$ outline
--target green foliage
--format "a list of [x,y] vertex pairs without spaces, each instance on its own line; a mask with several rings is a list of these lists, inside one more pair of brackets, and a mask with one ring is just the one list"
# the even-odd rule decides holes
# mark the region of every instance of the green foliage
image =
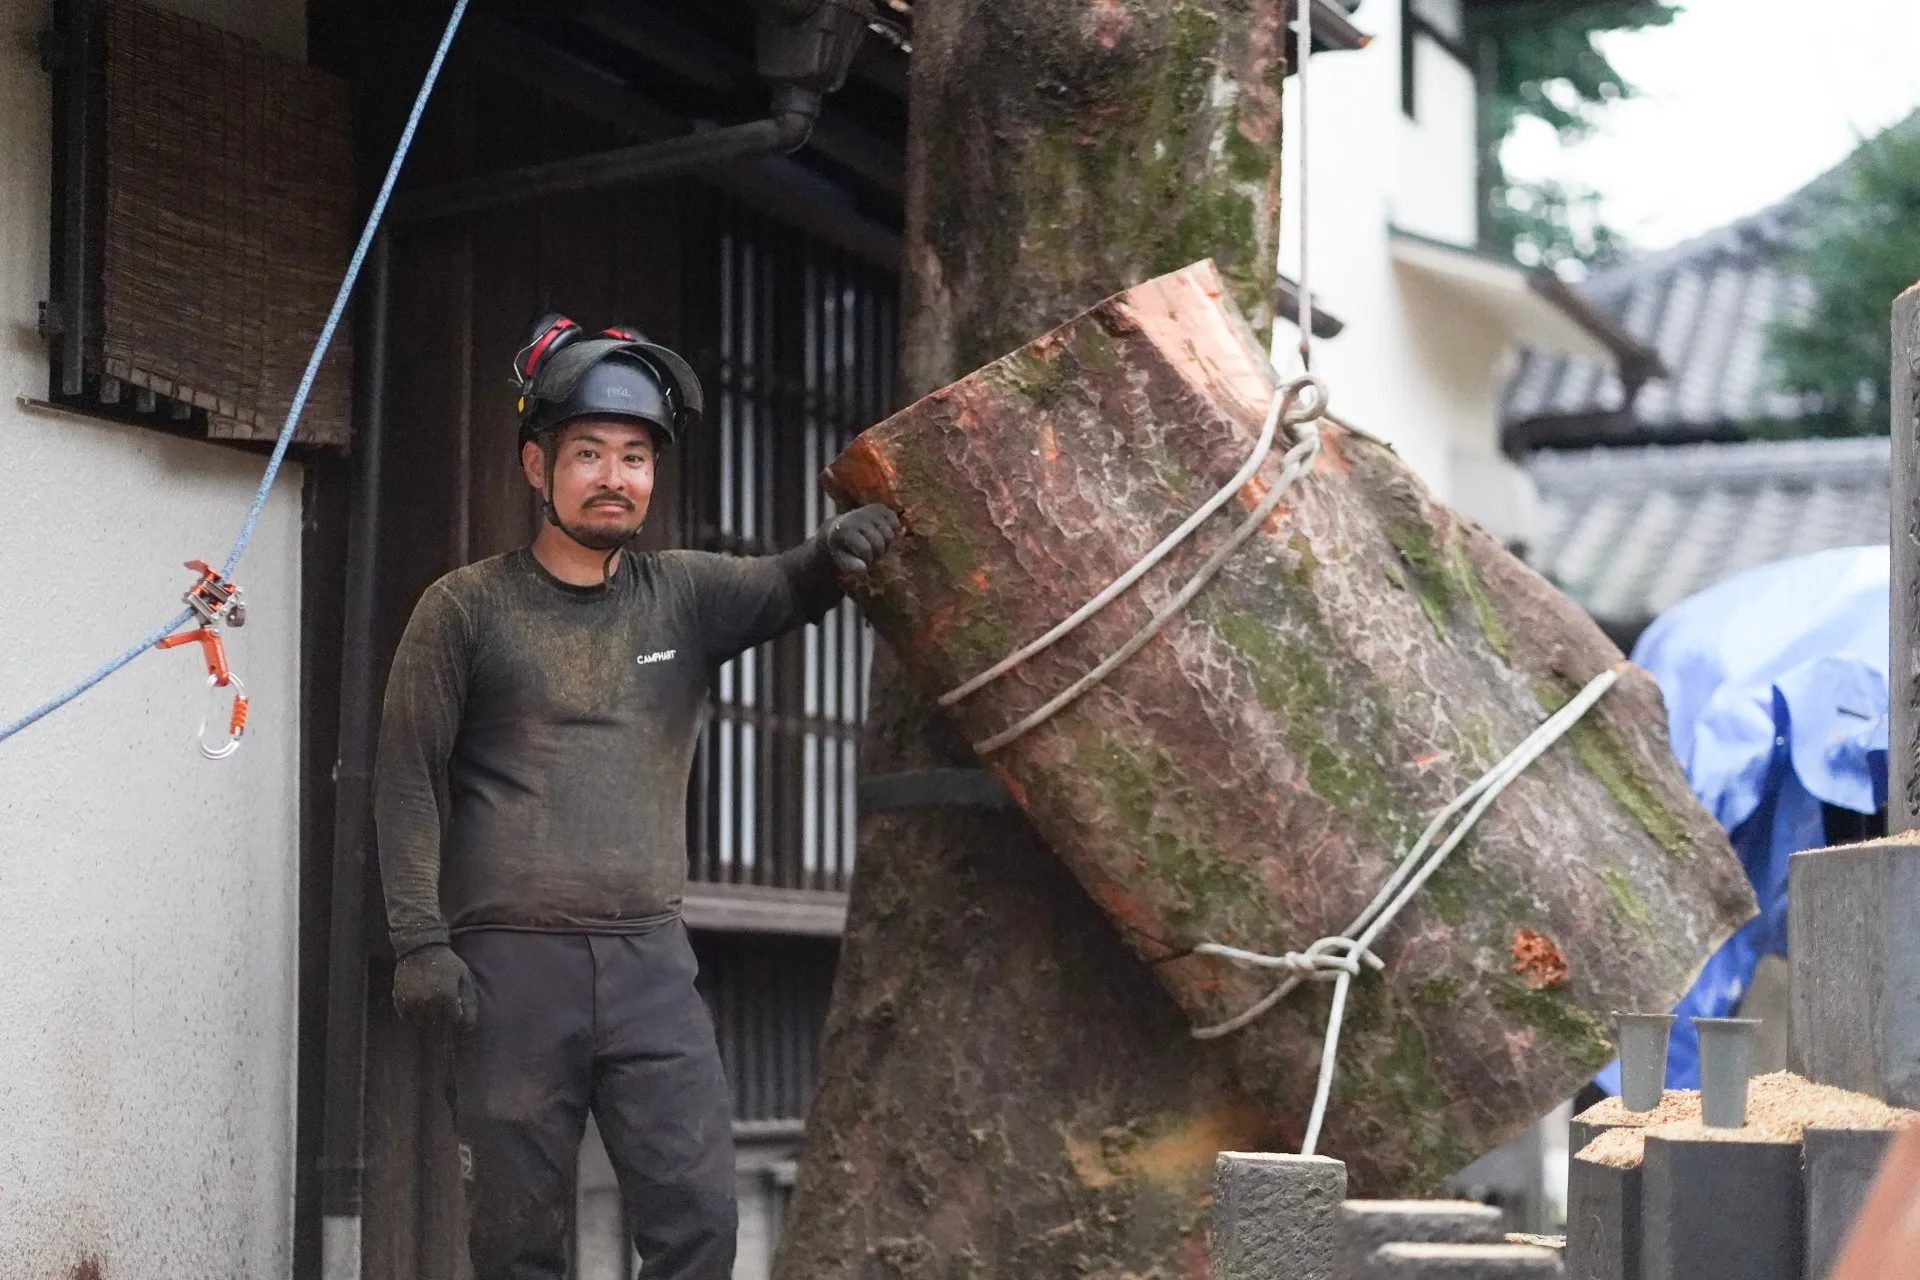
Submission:
[[1863,144],[1842,168],[1807,192],[1792,248],[1781,262],[1784,272],[1806,278],[1814,289],[1811,305],[1777,323],[1770,338],[1775,385],[1801,398],[1808,411],[1796,422],[1773,424],[1760,433],[1835,436],[1885,434],[1890,422],[1890,308],[1894,298],[1920,278],[1920,115]]
[[1528,266],[1543,265],[1558,271],[1573,263],[1588,271],[1617,265],[1630,255],[1630,246],[1599,216],[1599,192],[1550,181],[1538,183],[1513,182],[1496,172],[1483,225],[1483,239],[1489,247]]
[[1592,0],[1586,3],[1541,0],[1508,6],[1468,7],[1471,41],[1481,52],[1481,131],[1487,198],[1483,227],[1485,246],[1529,265],[1590,268],[1610,265],[1625,256],[1626,245],[1597,215],[1597,193],[1553,183],[1518,183],[1508,179],[1500,160],[1501,146],[1522,118],[1533,116],[1557,131],[1565,142],[1576,141],[1592,129],[1600,110],[1634,91],[1593,41],[1598,34],[1666,25],[1680,12],[1678,6],[1651,0]]

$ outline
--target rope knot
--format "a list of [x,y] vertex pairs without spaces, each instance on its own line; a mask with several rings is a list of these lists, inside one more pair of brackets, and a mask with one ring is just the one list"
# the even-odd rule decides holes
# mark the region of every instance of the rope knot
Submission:
[[1362,963],[1377,971],[1385,968],[1382,960],[1355,940],[1343,935],[1333,935],[1316,940],[1303,952],[1292,952],[1283,957],[1289,968],[1303,979],[1327,981],[1342,973],[1358,977]]

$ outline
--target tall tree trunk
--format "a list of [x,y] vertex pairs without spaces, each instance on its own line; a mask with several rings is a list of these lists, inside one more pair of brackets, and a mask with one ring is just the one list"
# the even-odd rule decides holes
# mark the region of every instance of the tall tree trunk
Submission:
[[[1206,1204],[1217,1151],[1297,1144],[1299,1117],[1268,1114],[1233,1084],[1227,1050],[1189,1040],[1183,1015],[1017,812],[924,808],[865,816],[842,966],[828,1022],[805,1159],[776,1268],[778,1280],[823,1280],[856,1275],[1078,1277],[1205,1275]],[[1277,222],[1282,0],[923,0],[916,6],[910,113],[904,367],[909,390],[922,395],[1013,349],[1126,286],[1212,255],[1256,327],[1270,323]],[[975,762],[964,743],[883,652],[876,660],[862,768],[869,775]]]

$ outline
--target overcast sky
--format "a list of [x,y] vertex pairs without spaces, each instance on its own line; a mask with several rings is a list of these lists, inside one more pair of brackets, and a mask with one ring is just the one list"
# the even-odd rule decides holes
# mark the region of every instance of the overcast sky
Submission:
[[1512,177],[1525,179],[1555,178],[1602,192],[1604,216],[1639,249],[1653,251],[1753,212],[1781,199],[1846,156],[1861,135],[1875,133],[1920,106],[1920,0],[1684,0],[1685,11],[1671,26],[1603,38],[1607,55],[1642,96],[1605,108],[1600,128],[1584,142],[1564,147],[1546,127],[1524,128],[1509,141],[1505,157]]

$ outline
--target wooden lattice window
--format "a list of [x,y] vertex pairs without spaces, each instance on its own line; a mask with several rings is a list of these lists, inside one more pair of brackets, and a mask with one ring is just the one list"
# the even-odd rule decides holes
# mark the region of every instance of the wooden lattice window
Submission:
[[[888,273],[724,198],[713,197],[698,219],[712,237],[717,349],[700,352],[709,380],[710,427],[687,449],[684,545],[764,553],[797,543],[833,513],[820,488],[820,472],[857,434],[898,407],[894,374],[897,281]],[[844,603],[820,623],[744,655],[720,670],[712,716],[700,744],[689,811],[690,871],[696,882],[844,892],[850,883],[855,840],[856,750],[865,707],[872,637],[852,603]]]

